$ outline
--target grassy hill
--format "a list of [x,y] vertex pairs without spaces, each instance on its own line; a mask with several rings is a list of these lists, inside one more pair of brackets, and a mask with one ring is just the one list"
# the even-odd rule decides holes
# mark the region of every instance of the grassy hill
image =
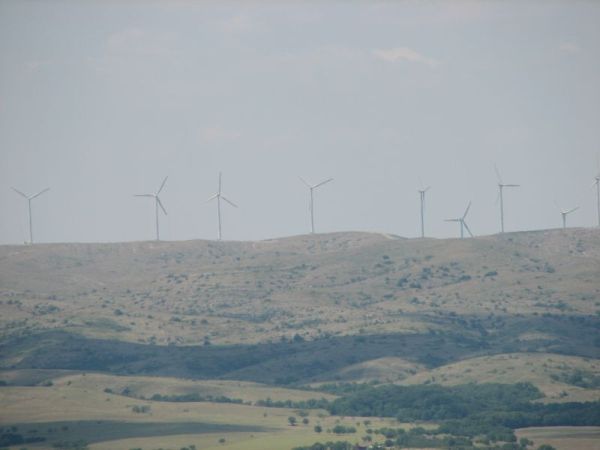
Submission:
[[[93,448],[169,447],[148,429],[154,428],[183,448],[191,435],[202,448],[289,448],[318,440],[311,427],[290,428],[285,419],[295,410],[253,406],[260,399],[296,402],[332,396],[305,388],[333,382],[420,384],[508,383],[531,382],[545,395],[541,402],[587,401],[600,399],[600,230],[574,229],[515,233],[466,239],[409,239],[374,233],[338,233],[251,242],[143,242],[104,244],[50,244],[0,247],[0,386],[0,425],[16,424],[29,431],[42,422],[47,429],[70,427],[69,437],[92,436]],[[204,402],[148,401],[155,394],[176,397],[198,395]],[[100,438],[112,419],[126,425],[113,433],[109,444]],[[240,400],[251,405],[205,402],[217,397]],[[130,409],[136,404],[151,406],[151,414],[137,414]],[[329,427],[341,418],[318,417]],[[224,432],[229,437],[226,445],[217,441]]]
[[[598,358],[600,296],[600,229],[574,229],[516,233],[461,240],[405,239],[374,233],[339,233],[254,242],[144,242],[109,244],[59,244],[0,247],[0,367],[102,370],[125,373],[212,378],[216,377],[273,382],[291,376],[280,372],[282,364],[295,372],[293,380],[360,379],[361,364],[381,367],[365,377],[398,380],[414,364],[431,367],[489,354],[539,351]],[[405,363],[385,366],[385,358],[403,358]]]
[[545,395],[544,401],[588,401],[600,399],[600,360],[594,359],[543,353],[516,353],[472,358],[432,369],[428,371],[422,371],[401,381],[400,384],[424,384],[435,383],[445,385],[455,385],[469,383],[508,383],[529,382],[537,386]]
[[576,229],[517,233],[461,240],[410,240],[369,233],[336,233],[257,242],[145,242],[110,244],[58,244],[0,247],[0,334],[2,338],[56,328],[91,337],[132,342],[184,345],[254,343],[293,338],[296,334],[308,340],[326,336],[365,334],[411,333],[445,329],[452,318],[467,316],[501,319],[518,315],[594,316],[600,312],[600,230]]

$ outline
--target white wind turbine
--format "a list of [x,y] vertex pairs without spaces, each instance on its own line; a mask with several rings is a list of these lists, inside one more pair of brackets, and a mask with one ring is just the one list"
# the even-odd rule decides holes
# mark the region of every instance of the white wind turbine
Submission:
[[[422,188],[418,191],[420,195],[420,205],[421,227],[421,237],[423,238],[425,237],[424,228],[424,212],[425,196],[426,192],[430,189],[430,186],[425,187],[427,188]],[[422,186],[422,182],[421,185]]]
[[154,193],[140,194],[136,194],[133,196],[140,197],[149,197],[154,199],[155,203],[155,209],[156,231],[156,241],[160,240],[159,231],[159,206],[165,215],[167,215],[166,209],[164,207],[160,199],[159,194],[163,189],[168,178],[168,176],[164,178],[164,179],[159,189]]
[[472,238],[474,236],[473,235],[466,222],[465,219],[468,213],[471,206],[471,202],[470,201],[462,217],[451,219],[446,219],[447,222],[459,222],[460,224],[461,235],[461,239],[464,238],[464,229],[466,229]]
[[237,205],[225,197],[222,193],[222,175],[223,174],[219,173],[218,192],[209,198],[206,202],[207,203],[213,200],[213,199],[217,199],[218,224],[218,240],[222,240],[221,210],[221,199],[228,203],[232,206],[237,208]]
[[310,194],[310,200],[309,207],[311,223],[311,234],[315,234],[314,221],[314,190],[319,187],[334,180],[333,178],[329,178],[319,183],[312,185],[307,182],[303,178],[299,177],[302,182],[309,188]]
[[46,188],[39,192],[30,196],[27,195],[21,191],[13,187],[12,188],[14,191],[23,197],[28,200],[29,223],[30,244],[33,244],[33,237],[32,214],[32,210],[31,201],[49,190],[51,188]]
[[555,203],[561,214],[562,218],[563,229],[567,228],[566,227],[566,220],[568,215],[575,211],[579,209],[579,206],[577,206],[571,209],[567,210],[562,209],[556,202]]
[[591,185],[596,187],[597,201],[598,226],[600,227],[600,158],[598,158],[597,161],[597,170],[598,170],[597,174],[594,178],[595,180],[593,184]]
[[504,233],[504,215],[503,194],[503,189],[506,187],[513,188],[521,186],[517,184],[503,184],[502,178],[498,169],[496,165],[493,165],[497,176],[498,182],[499,193],[498,197],[500,202],[500,212],[501,228],[501,232]]

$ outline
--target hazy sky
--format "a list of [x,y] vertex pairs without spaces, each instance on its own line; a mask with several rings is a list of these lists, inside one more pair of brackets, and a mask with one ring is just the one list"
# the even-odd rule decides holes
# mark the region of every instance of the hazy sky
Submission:
[[522,183],[521,189],[505,191],[506,230],[553,228],[561,224],[555,200],[563,207],[581,206],[569,219],[569,226],[591,226],[596,222],[595,192],[591,187],[600,146],[600,2],[542,1],[249,2],[169,1],[0,1],[0,243],[22,243],[28,237],[26,201],[15,194],[10,186],[32,193],[50,185],[52,191],[34,200],[35,239],[43,242],[144,240],[154,238],[153,200],[131,195],[156,190],[164,176],[170,175],[162,197],[169,216],[161,216],[162,236],[167,240],[216,237],[216,205],[202,203],[216,191],[218,172],[223,171],[224,193],[241,208],[223,207],[224,239],[262,239],[308,232],[308,192],[297,176],[316,182],[329,176],[336,179],[316,193],[316,231],[366,230],[386,232],[411,237],[419,235],[419,178],[432,187],[427,196],[426,233],[437,237],[458,236],[458,225],[442,219],[461,215],[469,200],[474,202],[467,221],[475,234],[492,234],[500,229],[494,161],[508,183]]

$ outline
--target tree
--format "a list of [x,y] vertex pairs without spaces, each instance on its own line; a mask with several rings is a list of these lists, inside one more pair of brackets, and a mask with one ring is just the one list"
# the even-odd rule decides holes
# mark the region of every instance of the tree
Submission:
[[520,446],[525,448],[526,447],[533,444],[534,443],[530,440],[526,438],[522,437],[521,439],[520,437],[519,444],[522,445]]
[[292,416],[290,416],[289,418],[288,416],[288,421],[291,426],[295,426],[297,422],[297,421],[296,417]]
[[322,431],[322,427],[319,425],[315,425],[314,430],[317,433],[321,433]]

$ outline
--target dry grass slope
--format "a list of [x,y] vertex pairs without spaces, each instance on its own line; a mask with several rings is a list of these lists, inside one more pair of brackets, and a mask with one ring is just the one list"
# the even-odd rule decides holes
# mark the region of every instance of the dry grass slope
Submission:
[[109,244],[62,244],[0,247],[0,336],[6,337],[48,329],[61,329],[94,337],[148,343],[181,345],[250,343],[293,338],[296,333],[307,339],[328,335],[412,332],[443,328],[437,318],[467,315],[504,317],[517,314],[596,315],[600,309],[600,230],[585,229],[513,233],[462,240],[408,240],[367,233],[339,233],[254,242],[144,242]]

